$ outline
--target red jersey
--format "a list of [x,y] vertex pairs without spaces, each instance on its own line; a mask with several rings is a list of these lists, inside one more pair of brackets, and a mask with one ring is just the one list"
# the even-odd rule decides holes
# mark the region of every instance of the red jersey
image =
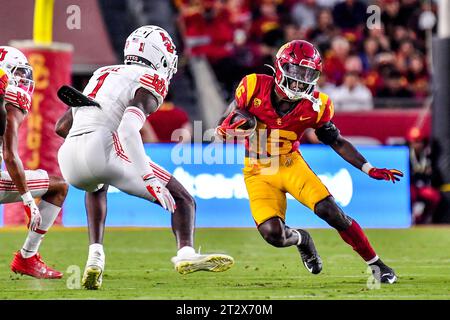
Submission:
[[274,77],[261,74],[250,74],[243,78],[236,90],[235,97],[238,108],[245,109],[257,117],[257,134],[251,136],[250,140],[246,144],[247,151],[261,155],[268,155],[275,156],[289,153],[297,150],[300,143],[300,139],[307,128],[318,128],[327,122],[331,120],[334,114],[334,107],[332,101],[326,94],[316,91],[312,94],[319,102],[317,106],[307,99],[301,99],[292,110],[283,116],[278,115],[271,101],[271,94],[274,89],[275,81]]

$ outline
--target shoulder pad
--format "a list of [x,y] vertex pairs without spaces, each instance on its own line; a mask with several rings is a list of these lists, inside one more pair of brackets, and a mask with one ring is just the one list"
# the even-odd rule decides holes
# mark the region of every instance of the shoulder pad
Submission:
[[246,76],[242,79],[237,88],[235,92],[235,99],[237,103],[239,108],[246,108],[248,105],[255,91],[256,86],[258,79],[258,78],[257,74],[253,73]]
[[5,98],[5,103],[8,103],[13,105],[21,110],[25,113],[27,113],[31,108],[31,96],[21,88],[14,86],[8,86],[6,91]]
[[139,77],[138,81],[140,86],[141,87],[151,92],[157,99],[159,105],[161,105],[168,92],[168,87],[169,83],[164,77],[160,76],[157,72],[153,72],[150,70],[144,70],[147,72],[142,72]]

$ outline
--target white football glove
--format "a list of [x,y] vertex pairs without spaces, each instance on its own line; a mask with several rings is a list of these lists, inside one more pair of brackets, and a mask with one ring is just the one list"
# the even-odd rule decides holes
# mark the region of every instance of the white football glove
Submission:
[[143,179],[147,189],[152,196],[160,203],[162,207],[172,213],[174,213],[176,206],[175,201],[167,188],[163,186],[157,177],[153,175],[146,175]]
[[36,231],[39,227],[41,223],[42,219],[39,209],[36,204],[30,192],[28,192],[23,195],[22,196],[24,207],[24,208],[29,219],[29,223],[28,226],[31,231]]

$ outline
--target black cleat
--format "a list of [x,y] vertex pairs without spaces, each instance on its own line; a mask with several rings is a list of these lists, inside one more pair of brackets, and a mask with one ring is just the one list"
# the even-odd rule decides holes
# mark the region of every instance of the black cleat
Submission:
[[393,269],[384,264],[381,260],[382,259],[378,259],[376,262],[370,265],[372,272],[373,275],[376,280],[382,283],[392,284],[396,282],[397,281],[397,277]]
[[322,269],[322,261],[316,249],[312,238],[307,231],[301,229],[297,229],[301,236],[301,244],[297,246],[299,252],[303,262],[307,270],[313,274],[319,274]]

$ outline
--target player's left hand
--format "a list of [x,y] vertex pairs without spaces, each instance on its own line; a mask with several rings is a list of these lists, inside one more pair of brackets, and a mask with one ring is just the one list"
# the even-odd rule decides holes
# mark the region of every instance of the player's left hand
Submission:
[[150,177],[144,177],[144,182],[149,193],[160,203],[162,207],[172,213],[176,210],[176,205],[175,201],[167,188],[163,186],[159,180],[153,175],[148,176]]
[[395,169],[377,168],[373,168],[369,170],[368,175],[372,178],[378,180],[384,180],[391,181],[395,184],[395,181],[399,181],[401,179],[398,177],[403,177],[403,173],[400,171]]
[[32,202],[24,203],[24,208],[28,217],[29,217],[29,221],[28,226],[31,231],[36,231],[39,227],[42,221],[42,217],[38,208],[34,201],[30,201]]

